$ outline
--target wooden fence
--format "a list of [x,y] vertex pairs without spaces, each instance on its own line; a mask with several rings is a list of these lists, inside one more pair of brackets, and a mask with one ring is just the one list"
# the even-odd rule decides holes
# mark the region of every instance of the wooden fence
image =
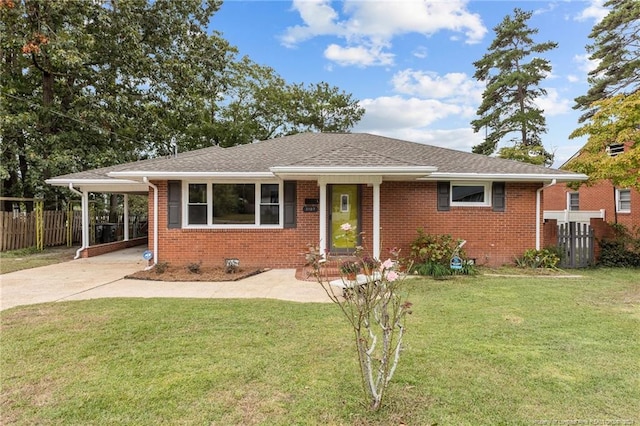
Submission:
[[561,260],[560,267],[571,268],[581,268],[591,266],[595,263],[594,248],[594,232],[590,225],[573,222],[558,225],[558,246],[564,255]]
[[[0,251],[14,250],[24,248],[31,247],[36,245],[36,211],[26,213],[0,212]],[[67,244],[68,233],[70,231],[71,243],[81,242],[81,211],[73,211],[71,227],[67,228],[67,211],[43,211],[43,217],[44,239],[44,246],[57,246]]]
[[[31,212],[0,212],[0,251],[16,250],[37,245],[36,237],[37,229],[36,211]],[[80,244],[82,240],[82,211],[43,211],[43,247],[59,246],[66,244],[71,245]],[[96,217],[90,220],[90,245],[123,239],[123,218],[121,214],[117,224],[107,224],[108,217]],[[147,217],[143,216],[129,216],[129,235],[131,239],[147,235]],[[105,239],[105,235],[96,235],[96,229],[103,230],[106,225],[113,234],[113,238]],[[70,226],[67,226],[68,217],[70,217]]]

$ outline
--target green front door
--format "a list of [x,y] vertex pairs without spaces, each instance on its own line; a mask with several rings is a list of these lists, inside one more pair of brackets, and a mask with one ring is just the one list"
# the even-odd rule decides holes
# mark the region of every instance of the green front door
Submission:
[[341,228],[342,224],[349,223],[355,231],[352,235],[356,235],[361,231],[359,225],[359,219],[360,193],[358,185],[330,185],[330,203],[329,226],[330,251],[333,253],[347,253],[353,251],[359,243],[358,239],[350,239],[342,237],[345,233]]

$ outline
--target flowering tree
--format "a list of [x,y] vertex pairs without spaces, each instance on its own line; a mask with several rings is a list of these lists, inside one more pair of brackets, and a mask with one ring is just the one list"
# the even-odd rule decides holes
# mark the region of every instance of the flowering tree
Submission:
[[[370,408],[376,412],[381,406],[386,389],[396,370],[402,349],[402,340],[404,335],[406,315],[411,313],[411,303],[404,299],[402,290],[404,277],[397,272],[399,250],[391,250],[391,257],[383,262],[362,256],[363,247],[356,247],[355,255],[364,273],[364,279],[350,282],[342,278],[347,290],[342,294],[336,294],[333,286],[329,284],[324,266],[326,260],[317,247],[311,245],[306,255],[307,264],[311,266],[315,277],[325,290],[330,298],[341,310],[353,330],[363,388]],[[348,223],[341,226],[345,233],[344,238],[355,238],[355,230]]]

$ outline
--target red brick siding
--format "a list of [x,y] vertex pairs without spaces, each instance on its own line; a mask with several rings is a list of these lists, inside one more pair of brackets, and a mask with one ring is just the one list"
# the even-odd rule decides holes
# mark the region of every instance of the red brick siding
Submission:
[[416,236],[416,230],[421,226],[428,234],[448,234],[467,241],[464,249],[469,257],[477,259],[478,264],[498,265],[513,263],[515,257],[521,255],[526,249],[535,248],[536,233],[535,202],[535,192],[539,184],[506,183],[506,212],[493,212],[491,207],[451,207],[449,211],[437,211],[436,182],[384,182],[381,187],[381,206],[382,248],[381,258],[393,246],[401,247],[403,255],[408,255],[410,251],[410,243]]
[[[403,255],[408,256],[410,243],[416,236],[418,228],[422,227],[429,234],[450,234],[454,237],[468,240],[464,248],[470,257],[476,258],[479,264],[499,265],[513,262],[514,257],[519,256],[527,249],[535,247],[535,193],[540,184],[506,183],[506,212],[493,212],[491,207],[452,207],[449,212],[436,211],[436,182],[384,182],[381,186],[381,257],[386,257],[390,247],[401,247]],[[315,181],[299,181],[297,188],[297,227],[292,229],[240,229],[236,230],[206,229],[167,229],[167,183],[155,182],[159,191],[159,262],[165,261],[175,264],[184,264],[201,261],[205,265],[222,265],[225,258],[238,257],[244,266],[293,267],[303,264],[303,254],[308,243],[318,244],[319,212],[307,213],[302,211],[305,198],[319,198],[319,187]],[[361,230],[364,234],[363,243],[370,251],[372,246],[373,209],[372,205],[373,193],[371,186],[362,185]],[[153,215],[150,215],[150,229],[149,248],[153,247]],[[153,211],[153,190],[149,197],[150,211]]]
[[[302,213],[305,198],[319,198],[319,188],[315,181],[302,181],[297,184],[297,227],[292,229],[167,229],[167,182],[154,182],[159,188],[159,234],[158,261],[176,264],[187,264],[193,262],[200,262],[204,265],[222,266],[225,258],[239,258],[242,266],[289,267],[300,265],[304,259],[302,255],[308,243],[318,243],[319,213]],[[153,236],[149,237],[149,247],[153,248]],[[150,192],[150,206],[153,206],[152,192]],[[149,228],[152,234],[152,218],[151,216]]]
[[[613,185],[608,181],[601,181],[591,186],[582,185],[577,192],[579,192],[579,209],[586,211],[597,211],[605,208],[605,220],[610,223],[616,223],[615,198],[615,191]],[[543,191],[545,203],[545,209],[550,210],[562,210],[566,209],[567,192],[576,192],[574,189],[567,188],[566,184],[558,184]],[[631,213],[617,213],[617,222],[625,225],[631,229],[635,226],[640,226],[640,193],[631,189]]]
[[125,241],[119,241],[101,244],[94,245],[86,248],[81,252],[81,257],[84,258],[92,257],[128,248],[140,245],[147,244],[147,237],[141,237]]

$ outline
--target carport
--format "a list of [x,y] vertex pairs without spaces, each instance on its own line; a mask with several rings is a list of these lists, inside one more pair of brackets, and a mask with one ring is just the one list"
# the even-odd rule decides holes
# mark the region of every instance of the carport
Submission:
[[[149,195],[149,187],[154,188],[154,199],[157,200],[157,190],[152,184],[143,182],[121,179],[110,178],[107,173],[118,170],[120,166],[112,166],[58,177],[46,180],[46,183],[55,186],[65,187],[81,197],[82,235],[81,246],[76,253],[75,258],[84,257],[89,257],[114,251],[133,246],[147,243],[148,237],[131,238],[129,230],[129,195]],[[124,219],[123,240],[92,245],[90,239],[90,197],[92,193],[118,194],[123,195],[123,211]]]

